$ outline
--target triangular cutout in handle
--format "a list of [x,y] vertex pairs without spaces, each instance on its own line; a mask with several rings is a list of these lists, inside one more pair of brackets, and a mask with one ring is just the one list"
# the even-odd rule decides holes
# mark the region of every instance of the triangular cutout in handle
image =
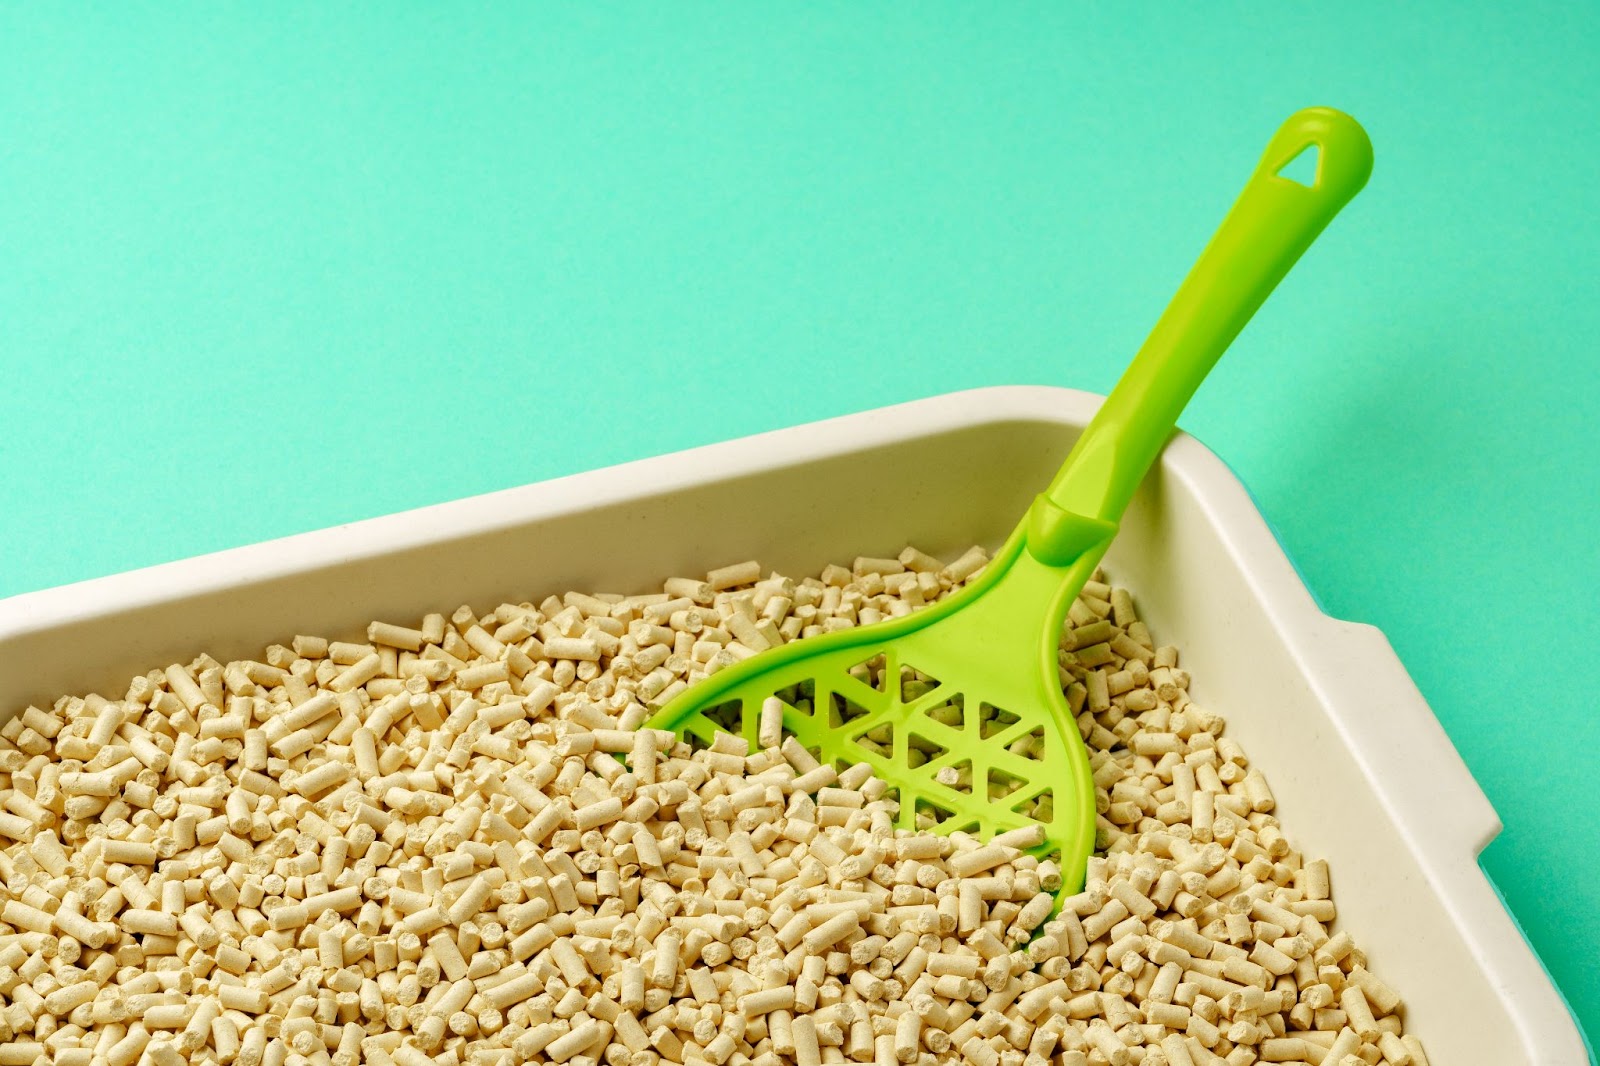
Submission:
[[1295,182],[1309,189],[1315,189],[1320,176],[1321,164],[1321,150],[1319,145],[1313,142],[1309,144],[1275,171],[1276,176]]

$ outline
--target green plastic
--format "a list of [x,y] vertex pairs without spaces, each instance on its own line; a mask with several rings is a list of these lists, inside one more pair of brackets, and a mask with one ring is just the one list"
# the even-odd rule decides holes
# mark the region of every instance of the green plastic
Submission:
[[[962,830],[986,837],[1034,823],[1019,810],[1048,792],[1051,801],[1038,854],[1058,854],[1064,891],[1077,891],[1096,838],[1095,797],[1087,753],[1058,678],[1058,641],[1067,610],[1098,565],[1132,496],[1174,430],[1177,417],[1215,362],[1298,258],[1366,181],[1373,163],[1370,141],[1355,120],[1333,109],[1313,108],[1297,112],[1278,130],[1242,193],[1118,384],[1077,442],[1054,480],[977,579],[959,593],[913,614],[774,648],[712,675],[669,702],[648,725],[710,741],[716,731],[737,732],[754,746],[761,703],[775,693],[785,700],[783,727],[827,764],[866,763],[900,793],[899,825],[911,828],[918,810],[934,812],[940,832]],[[1315,177],[1309,187],[1279,173],[1307,149],[1317,152]],[[973,794],[936,782],[939,769],[969,765]],[[974,707],[981,702],[1003,711],[1007,724],[983,736]],[[968,711],[954,726],[928,716],[955,699]],[[913,769],[907,755],[911,737],[936,756]],[[856,742],[867,733],[893,744],[887,757]],[[987,799],[989,780],[1015,789],[999,800]],[[878,668],[863,679],[849,672],[866,662]]]

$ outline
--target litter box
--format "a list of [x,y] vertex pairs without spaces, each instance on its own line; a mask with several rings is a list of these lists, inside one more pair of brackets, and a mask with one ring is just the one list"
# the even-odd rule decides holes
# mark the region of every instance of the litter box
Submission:
[[[673,454],[0,601],[0,717],[65,693],[120,692],[131,675],[206,651],[221,659],[249,655],[299,632],[351,637],[373,617],[407,623],[428,611],[523,600],[569,589],[624,592],[747,557],[795,576],[859,555],[893,555],[907,543],[949,557],[975,542],[997,546],[1100,403],[1091,393],[1044,387],[1003,387],[957,393]],[[1269,778],[1288,837],[1307,854],[1329,859],[1341,926],[1368,952],[1372,970],[1404,996],[1408,1031],[1420,1036],[1435,1066],[1578,1066],[1590,1062],[1579,1029],[1476,861],[1501,824],[1380,631],[1332,619],[1319,610],[1238,481],[1204,445],[1180,433],[1135,499],[1104,565],[1113,580],[1130,588],[1158,640],[1178,645],[1200,704],[1216,712]]]

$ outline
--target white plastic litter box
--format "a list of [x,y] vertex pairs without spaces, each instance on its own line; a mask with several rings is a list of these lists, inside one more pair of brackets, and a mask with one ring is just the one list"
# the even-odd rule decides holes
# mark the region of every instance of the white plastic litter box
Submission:
[[[570,589],[624,592],[748,557],[795,576],[860,555],[892,555],[907,543],[947,557],[974,542],[997,546],[1097,408],[1098,396],[1064,389],[1013,386],[956,393],[228,551],[0,601],[0,717],[65,693],[120,692],[131,675],[206,651],[219,658],[251,655],[298,632],[354,636],[373,618],[404,622],[467,602],[478,610]],[[1130,588],[1158,640],[1178,644],[1200,703],[1218,714],[1271,781],[1288,836],[1303,852],[1330,860],[1340,922],[1369,954],[1373,970],[1405,997],[1408,1030],[1420,1036],[1435,1066],[1580,1066],[1590,1060],[1574,1020],[1478,866],[1477,855],[1500,831],[1497,817],[1379,630],[1331,619],[1318,609],[1239,482],[1205,446],[1180,433],[1134,501],[1104,566],[1113,580]]]

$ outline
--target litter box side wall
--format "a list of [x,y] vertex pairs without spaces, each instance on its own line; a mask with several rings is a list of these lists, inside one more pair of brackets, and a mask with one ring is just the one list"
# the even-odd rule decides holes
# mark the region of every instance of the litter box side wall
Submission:
[[1573,1018],[1477,864],[1477,855],[1501,829],[1497,816],[1380,630],[1330,618],[1317,606],[1247,493],[1223,463],[1192,437],[1175,438],[1106,562],[1114,577],[1133,588],[1158,639],[1174,639],[1197,682],[1192,694],[1199,704],[1227,717],[1228,728],[1270,780],[1287,835],[1308,856],[1330,860],[1340,923],[1369,954],[1370,968],[1405,997],[1408,1030],[1421,1037],[1433,1063],[1534,1063],[1540,1066],[1580,1066],[1590,1061]]
[[121,692],[131,676],[206,651],[219,658],[260,654],[264,646],[307,631],[349,640],[372,618],[404,619],[469,603],[480,609],[569,589],[632,589],[732,560],[752,557],[789,572],[814,571],[844,554],[897,552],[908,530],[930,551],[954,553],[976,540],[998,544],[1020,512],[1028,480],[992,476],[1023,450],[1043,475],[1059,456],[1064,428],[1055,422],[1021,423],[1004,433],[994,433],[990,412],[958,396],[896,407],[888,418],[872,413],[797,427],[0,600],[0,720],[65,693]]

